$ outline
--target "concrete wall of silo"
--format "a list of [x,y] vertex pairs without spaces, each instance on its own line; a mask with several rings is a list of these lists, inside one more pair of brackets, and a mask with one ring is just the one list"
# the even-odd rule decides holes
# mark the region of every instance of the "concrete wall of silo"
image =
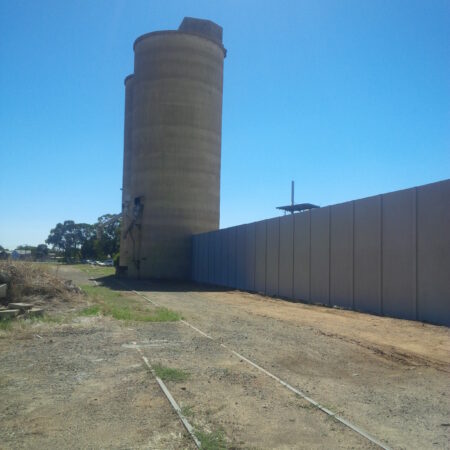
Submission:
[[[163,31],[146,34],[137,39],[134,45],[135,56],[134,73],[132,80],[131,93],[127,93],[127,99],[132,98],[131,121],[126,118],[125,135],[129,130],[130,142],[126,141],[124,152],[124,192],[130,193],[129,228],[127,239],[123,239],[121,265],[127,266],[127,275],[131,277],[169,279],[188,279],[191,273],[192,234],[218,229],[220,214],[220,185],[223,67],[225,51],[222,45],[222,29],[212,22],[195,19],[185,19],[178,31]],[[130,189],[126,185],[128,176],[127,154],[132,154]]]

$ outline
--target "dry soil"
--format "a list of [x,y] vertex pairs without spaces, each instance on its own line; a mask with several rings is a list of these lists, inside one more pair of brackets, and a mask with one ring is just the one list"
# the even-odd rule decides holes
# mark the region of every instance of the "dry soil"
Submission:
[[[220,345],[222,343],[276,375],[393,448],[438,449],[449,447],[449,410],[450,334],[448,328],[278,300],[236,291],[214,290],[198,286],[137,282],[121,285],[106,277],[97,281],[128,295],[137,296],[127,289],[135,289],[154,302],[182,313],[185,320],[214,338],[210,340],[182,322],[164,323],[123,323],[106,317],[78,318],[67,324],[38,324],[13,334],[3,333],[0,342],[0,371],[1,413],[0,444],[4,448],[194,448],[191,440],[143,362],[137,346],[152,365],[159,364],[184,371],[188,375],[185,381],[167,381],[167,386],[195,428],[204,432],[223,432],[230,448],[275,449],[377,448],[372,443],[319,410]],[[81,284],[88,283],[87,276],[70,267],[60,267],[59,275]]]

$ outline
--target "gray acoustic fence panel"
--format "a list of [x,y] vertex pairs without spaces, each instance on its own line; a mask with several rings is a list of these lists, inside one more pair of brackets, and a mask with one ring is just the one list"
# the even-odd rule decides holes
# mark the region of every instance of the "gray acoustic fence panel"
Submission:
[[209,251],[210,238],[209,233],[205,234],[204,241],[205,248],[204,250],[204,254],[205,266],[203,274],[204,280],[205,283],[209,283],[209,260],[210,256]]
[[354,243],[355,247],[354,252],[354,303],[357,310],[381,314],[381,294],[380,290],[381,284],[381,217],[380,196],[354,201],[354,209],[355,217],[354,224]]
[[279,218],[267,220],[267,239],[266,272],[266,295],[274,296],[278,296],[279,272],[279,242],[280,238],[279,231]]
[[305,301],[341,306],[371,313],[384,314],[393,317],[421,320],[450,326],[450,180],[313,210],[293,215],[192,236],[192,278],[197,281]]
[[202,242],[201,244],[202,236],[200,235],[198,236],[197,237],[197,281],[201,282],[202,258]]
[[216,284],[215,280],[216,276],[215,265],[215,236],[217,233],[217,231],[213,231],[208,233],[209,237],[208,242],[208,282],[210,284]]
[[233,227],[228,229],[228,273],[227,286],[231,288],[235,288],[236,286],[236,228],[238,227]]
[[198,269],[199,265],[198,256],[198,237],[199,236],[196,235],[192,236],[192,280],[198,282]]
[[220,251],[220,231],[215,231],[214,234],[213,245],[214,253],[213,257],[214,271],[214,279],[213,283],[216,285],[220,285],[221,270]]
[[219,285],[223,286],[227,286],[228,274],[228,254],[227,250],[228,242],[228,229],[220,230],[219,236],[220,258],[220,268]]
[[256,250],[255,245],[256,241],[255,236],[256,225],[253,223],[244,226],[246,235],[245,242],[245,280],[244,289],[251,291],[255,291],[255,266]]
[[311,302],[316,303],[329,304],[329,266],[330,262],[329,258],[330,254],[330,229],[329,225],[330,207],[311,210],[311,268]]
[[196,235],[195,237],[194,235],[195,241],[195,265],[194,269],[195,273],[195,281],[197,282],[201,282],[200,278],[201,264],[201,245],[200,243],[201,239],[201,235]]
[[418,293],[418,314],[420,320],[442,324],[450,326],[450,179],[442,182],[423,186],[417,188],[417,221],[418,243],[418,275],[417,281]]
[[220,248],[221,271],[220,276],[220,286],[227,286],[228,280],[228,276],[229,266],[228,261],[229,257],[228,240],[228,233],[229,229],[222,229],[219,236]]
[[213,284],[215,283],[214,260],[214,238],[215,232],[211,232],[207,234],[208,238],[208,283]]
[[279,261],[279,291],[278,295],[284,298],[291,299],[293,298],[293,274],[294,266],[293,268],[294,256],[294,215],[291,214],[280,218],[279,226],[280,228],[280,238]]
[[244,290],[246,287],[246,275],[245,271],[246,261],[246,227],[247,226],[243,225],[236,228],[236,287],[241,290]]
[[200,273],[199,278],[202,283],[206,283],[208,280],[208,235],[203,233],[200,237]]
[[255,223],[255,245],[256,249],[255,254],[255,291],[265,294],[266,290],[266,237],[267,221],[263,221]]
[[382,196],[382,313],[394,317],[409,319],[416,319],[416,200],[415,189],[410,189],[390,193]]
[[353,202],[349,202],[332,206],[330,212],[330,300],[331,304],[349,308],[353,308]]
[[201,274],[201,236],[196,236],[196,280],[200,282]]
[[294,215],[294,253],[293,298],[302,301],[310,301],[310,253],[311,249],[310,232],[310,223],[311,213],[308,211]]

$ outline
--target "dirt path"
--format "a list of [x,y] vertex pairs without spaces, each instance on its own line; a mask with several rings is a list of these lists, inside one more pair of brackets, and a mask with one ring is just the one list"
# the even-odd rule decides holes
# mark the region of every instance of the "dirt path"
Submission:
[[[291,394],[281,386],[268,382],[267,377],[254,370],[242,361],[225,350],[218,349],[216,344],[179,323],[177,326],[143,330],[137,343],[151,363],[172,367],[185,371],[189,376],[185,382],[167,382],[169,389],[182,406],[189,411],[189,417],[195,425],[204,429],[217,430],[223,429],[235,448],[273,448],[282,449],[305,448],[376,448],[357,435],[310,406],[306,401]],[[151,344],[162,340],[166,343],[158,345]]]
[[[137,339],[138,334],[135,328],[105,317],[78,317],[68,324],[36,323],[20,331],[0,335],[0,449],[9,449],[125,448],[142,449],[195,449],[193,443],[136,350],[124,347],[124,344]],[[65,275],[81,284],[89,284],[88,276],[79,272],[66,270]]]
[[[162,323],[126,323],[103,317],[80,318],[68,325],[41,324],[18,335],[0,338],[0,389],[2,398],[0,438],[1,448],[124,448],[189,449],[195,446],[141,359],[141,352],[153,366],[158,364],[181,371],[188,377],[180,381],[166,381],[167,386],[194,427],[210,437],[225,435],[229,448],[244,449],[377,448],[371,442],[320,411],[228,350],[233,349],[276,375],[393,448],[449,448],[449,329],[319,307],[291,303],[234,291],[208,291],[192,286],[127,282],[127,286],[137,290],[159,304],[180,312],[187,321],[214,338],[210,340],[182,322]],[[87,275],[71,267],[60,266],[58,276],[71,279],[80,285],[89,283]],[[138,297],[109,277],[98,281],[133,298]]]
[[139,355],[122,347],[123,343],[135,337],[130,330],[124,330],[105,319],[97,320],[57,330],[40,331],[41,338],[31,335],[23,336],[19,345],[14,345],[14,352],[8,351],[11,342],[0,341],[1,349],[1,387],[2,394],[1,417],[1,448],[25,448],[48,449],[77,448],[150,448],[166,449],[193,448],[181,425],[154,381],[145,369]]
[[[145,283],[134,283],[133,288],[141,291],[160,304],[181,311],[188,321],[208,334],[262,366],[367,431],[393,448],[448,448],[449,436],[448,418],[450,410],[449,397],[449,362],[450,334],[447,328],[332,309],[291,303],[239,292],[223,292],[191,291],[170,291],[170,286]],[[265,390],[278,390],[274,381],[267,377],[260,381]],[[272,417],[295,418],[296,414],[286,408],[287,416],[277,411]],[[192,359],[203,368],[202,358],[192,354]],[[272,441],[266,448],[277,448]],[[253,442],[258,449],[260,442]],[[253,369],[255,377],[260,375]]]

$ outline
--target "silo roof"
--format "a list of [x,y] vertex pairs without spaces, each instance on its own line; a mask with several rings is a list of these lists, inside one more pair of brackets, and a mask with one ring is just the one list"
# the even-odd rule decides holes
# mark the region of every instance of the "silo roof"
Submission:
[[185,34],[197,36],[215,43],[221,48],[224,54],[224,57],[226,57],[227,52],[222,43],[223,30],[220,26],[209,20],[200,19],[188,17],[185,17],[177,30],[160,30],[147,33],[140,36],[134,41],[133,50],[134,50],[137,43],[142,40],[152,36],[167,34]]

